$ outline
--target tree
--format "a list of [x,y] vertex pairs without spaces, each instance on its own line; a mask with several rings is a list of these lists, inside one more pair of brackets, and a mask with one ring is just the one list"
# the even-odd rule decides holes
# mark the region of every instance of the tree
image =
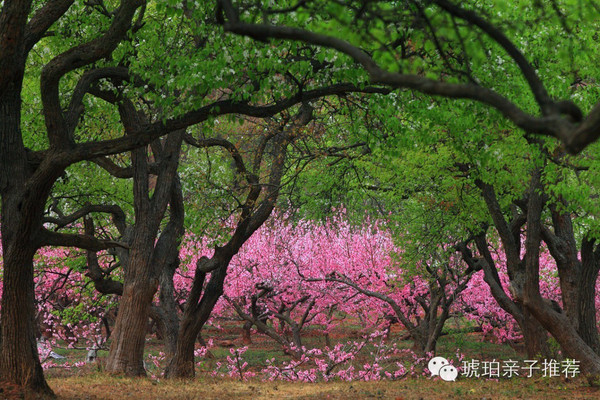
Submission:
[[[112,372],[124,372],[131,375],[144,375],[143,355],[149,310],[149,306],[156,292],[163,269],[176,262],[178,255],[177,249],[183,234],[183,211],[181,201],[176,200],[181,198],[177,170],[183,132],[177,132],[169,135],[163,144],[159,142],[153,144],[155,158],[159,166],[156,176],[155,188],[150,196],[147,155],[145,148],[136,149],[132,154],[134,185],[135,224],[132,229],[129,250],[124,268],[123,294],[119,306],[119,311],[112,339],[111,349],[106,368]],[[170,219],[158,238],[158,232],[166,210],[170,202]]]
[[[177,347],[174,357],[170,361],[165,373],[167,377],[194,377],[194,344],[202,328],[210,316],[216,303],[222,295],[224,283],[230,261],[252,234],[268,219],[276,204],[284,172],[288,148],[302,133],[303,127],[309,123],[312,117],[312,107],[305,105],[294,117],[283,119],[280,126],[272,126],[273,131],[265,133],[256,144],[256,155],[248,167],[234,145],[226,145],[234,160],[237,171],[248,182],[248,189],[244,202],[240,205],[241,210],[230,238],[223,246],[216,246],[212,256],[199,259],[196,268],[193,284],[187,299],[179,331]],[[207,273],[211,273],[210,280],[205,284]],[[260,174],[262,168],[266,168],[266,173]],[[264,184],[259,180],[263,174]],[[201,141],[196,144],[202,146]]]
[[[519,48],[520,44],[504,32],[502,16],[510,17],[509,10],[499,2],[463,2],[459,5],[448,0],[395,2],[389,1],[353,1],[346,4],[335,2],[303,1],[291,2],[276,8],[261,2],[241,2],[234,6],[230,0],[220,0],[219,6],[220,19],[226,31],[260,40],[276,39],[297,41],[334,50],[360,66],[373,84],[382,84],[395,89],[404,89],[447,98],[473,100],[496,109],[505,118],[528,134],[538,134],[558,138],[570,152],[577,153],[597,139],[600,123],[600,105],[596,103],[586,115],[570,100],[555,100],[543,83],[534,63],[527,59]],[[528,103],[520,105],[513,102],[510,93],[503,93],[485,76],[479,75],[473,67],[499,57],[504,61],[505,55],[514,67],[512,79],[525,81],[539,114],[534,113]],[[594,4],[584,10],[569,2],[565,2],[566,12],[557,5],[552,9],[540,8],[542,21],[560,29],[574,41],[578,39],[573,26],[599,11]],[[536,13],[527,2],[516,6],[528,16]],[[501,18],[495,18],[486,11],[497,7]]]
[[[596,212],[593,207],[595,172],[589,167],[597,162],[592,151],[595,145],[578,157],[568,157],[551,141],[528,141],[509,130],[483,132],[475,144],[455,137],[463,132],[462,125],[471,123],[467,117],[455,123],[449,122],[454,111],[438,107],[440,123],[438,141],[431,145],[431,137],[403,149],[398,163],[406,175],[397,179],[409,186],[416,184],[421,190],[414,194],[413,219],[417,223],[406,225],[416,232],[423,226],[428,230],[425,242],[439,243],[445,237],[459,235],[471,238],[457,247],[468,264],[474,268],[478,265],[485,271],[485,280],[498,304],[518,322],[524,337],[529,355],[548,354],[547,332],[551,333],[569,356],[580,360],[588,373],[597,374],[594,348],[598,339],[596,316],[589,311],[595,308],[595,291],[598,269],[594,245],[597,235]],[[540,263],[550,255],[554,260],[560,281],[562,305],[540,290]],[[540,229],[544,247],[538,242],[536,251],[529,238],[530,229]],[[500,266],[505,263],[509,287],[502,284]],[[492,254],[499,243],[504,254],[502,262]],[[420,209],[432,224],[425,224],[414,211]],[[407,235],[421,243],[423,235]],[[414,164],[419,165],[420,175],[414,174]],[[534,204],[539,210],[534,214],[529,213]],[[527,295],[535,299],[533,304],[528,302]],[[541,177],[537,183],[534,178],[537,173]],[[548,249],[542,258],[543,248]]]
[[[92,72],[81,83],[68,113],[62,112],[59,94],[59,80],[74,69],[91,64],[111,53],[130,28],[139,3],[134,1],[125,1],[117,11],[111,25],[101,36],[58,56],[48,64],[41,76],[42,98],[50,147],[46,153],[28,151],[23,144],[20,118],[22,85],[28,53],[40,41],[52,24],[62,16],[71,5],[72,1],[59,1],[47,3],[30,15],[32,1],[16,1],[3,3],[0,19],[0,29],[2,33],[0,67],[2,71],[0,81],[0,190],[2,197],[1,222],[4,264],[1,331],[0,368],[2,379],[23,386],[32,391],[50,395],[51,391],[45,382],[38,357],[34,334],[33,256],[40,246],[56,244],[57,236],[42,227],[42,215],[46,200],[53,184],[67,166],[82,159],[112,151],[98,147],[98,143],[74,144],[73,132],[80,115],[80,99],[94,77]],[[127,139],[111,143],[114,151],[127,146]],[[108,71],[95,72],[97,79]]]
[[[166,83],[178,71],[171,69],[148,68],[140,64],[145,55],[134,51],[145,35],[155,39],[168,30],[154,18],[158,12],[172,27],[177,23],[172,18],[180,15],[176,8],[146,7],[143,0],[124,0],[112,9],[101,2],[87,5],[76,5],[70,0],[57,0],[40,4],[27,0],[3,2],[0,16],[0,177],[2,246],[4,262],[1,327],[0,370],[1,379],[42,395],[53,396],[45,381],[39,361],[35,341],[33,274],[33,256],[40,247],[63,245],[98,250],[119,246],[128,247],[125,243],[98,240],[88,235],[57,233],[44,228],[42,216],[53,186],[69,166],[81,161],[124,152],[147,145],[160,136],[177,131],[219,115],[237,112],[259,117],[272,115],[294,105],[327,94],[343,93],[360,89],[353,85],[332,84],[325,89],[304,88],[300,93],[290,89],[273,102],[226,91],[215,99],[213,88],[226,86],[231,82],[212,80],[200,90],[201,96],[188,96],[196,100],[182,106],[176,99],[187,82],[185,78],[177,81],[179,87],[155,87]],[[116,126],[103,136],[98,131],[82,129],[84,121],[96,112],[117,115],[118,108],[99,104],[107,90],[121,99],[132,98],[138,112],[148,111],[139,100],[144,94],[153,100],[165,97],[164,112],[147,122],[132,123],[123,117],[125,132]],[[34,149],[26,148],[28,128],[22,123],[24,80],[38,80],[40,89],[32,94],[44,118],[43,137],[34,143]],[[28,71],[37,72],[27,63],[33,48],[45,46],[49,54],[38,76],[27,76]],[[206,71],[223,70],[219,67],[204,65]],[[147,43],[139,51],[147,51],[156,45]],[[166,106],[169,102],[180,107],[175,110]]]
[[[588,295],[594,290],[597,273],[594,250],[595,228],[578,233],[573,228],[572,211],[576,206],[565,201],[564,191],[551,193],[558,187],[564,186],[565,178],[548,179],[548,163],[564,164],[566,159],[562,151],[550,142],[529,135],[538,134],[558,138],[569,152],[579,153],[598,138],[599,104],[593,100],[586,115],[570,100],[557,101],[551,93],[565,96],[567,87],[572,91],[595,74],[583,61],[588,76],[582,77],[574,68],[564,67],[564,57],[550,57],[543,80],[539,48],[528,49],[534,59],[530,61],[519,48],[528,45],[519,35],[530,36],[525,24],[510,35],[502,17],[511,18],[511,12],[497,3],[466,2],[459,5],[444,0],[428,2],[406,2],[403,8],[392,2],[355,2],[327,6],[316,2],[299,2],[289,8],[274,9],[262,5],[248,6],[250,10],[263,12],[262,20],[252,19],[253,12],[239,13],[229,0],[221,3],[225,30],[263,40],[272,38],[299,41],[333,49],[359,64],[373,82],[432,95],[473,100],[496,109],[503,118],[500,131],[510,122],[523,130],[533,145],[527,148],[534,155],[524,157],[522,182],[528,189],[520,194],[513,192],[502,200],[496,196],[505,188],[495,186],[501,181],[480,169],[472,184],[479,188],[490,218],[506,252],[508,268],[514,298],[525,314],[524,319],[538,325],[534,336],[539,337],[540,324],[552,334],[570,356],[580,359],[586,371],[596,376],[600,371],[600,361],[593,350],[597,337],[594,319],[589,311],[593,304]],[[575,5],[565,2],[550,9],[532,8],[517,2],[526,11],[525,16],[541,16],[546,32],[553,32],[559,48],[576,48],[584,54],[594,51],[588,40],[571,27],[578,23],[588,27],[584,14],[563,11]],[[540,295],[538,286],[540,245],[542,238],[556,259],[561,279],[565,311],[560,311]],[[469,161],[482,160],[476,152],[481,150],[488,155],[489,136],[476,134],[470,144],[478,146],[462,156]],[[505,73],[513,79],[512,85],[501,85],[488,72]],[[557,76],[572,74],[572,85],[552,85]],[[528,96],[513,96],[508,87],[527,89]],[[345,39],[326,30],[332,20]],[[486,13],[485,7],[498,7],[500,18]],[[473,169],[460,170],[460,161],[453,167],[472,178]],[[577,254],[577,235],[582,238],[581,261]],[[481,257],[489,262],[485,249],[478,245]],[[525,240],[521,242],[521,227],[525,227]],[[491,54],[490,61],[499,60],[496,66],[485,60]],[[308,29],[298,28],[298,24],[308,24]],[[495,169],[496,178],[504,173]],[[598,12],[592,4],[590,13]],[[581,285],[585,290],[574,291]],[[484,118],[486,122],[499,120]],[[480,107],[468,106],[479,111]]]

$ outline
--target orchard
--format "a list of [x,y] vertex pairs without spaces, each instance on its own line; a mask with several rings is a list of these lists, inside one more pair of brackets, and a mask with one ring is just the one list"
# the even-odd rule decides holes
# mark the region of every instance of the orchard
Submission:
[[[435,354],[437,341],[453,325],[463,326],[462,334],[479,333],[478,341],[517,346],[523,343],[523,337],[515,320],[495,302],[481,271],[471,271],[464,280],[440,286],[441,270],[415,276],[399,267],[403,251],[395,242],[385,220],[367,220],[358,225],[348,224],[346,211],[342,210],[322,222],[301,219],[296,221],[278,212],[255,232],[230,262],[223,295],[214,308],[206,328],[210,338],[197,344],[195,352],[196,369],[201,373],[245,381],[250,379],[312,382],[389,380],[428,375],[427,362]],[[90,368],[75,350],[94,350],[105,355],[118,304],[118,296],[98,294],[85,274],[85,259],[80,252],[43,248],[35,259],[35,282],[40,359],[45,370]],[[211,255],[210,238],[188,235],[183,240],[179,254],[180,270],[173,276],[174,298],[179,310],[183,309],[192,285],[194,268],[200,258]],[[541,255],[541,290],[544,296],[561,304],[556,264],[546,249]],[[264,346],[266,341],[274,342],[280,356],[262,360],[262,366],[248,364],[243,355],[257,342]],[[162,379],[168,355],[162,351],[148,353],[144,364],[153,379]],[[430,334],[434,344],[427,352],[418,333],[425,323],[435,317],[442,328]],[[156,321],[150,320],[146,335],[154,344],[168,339]],[[441,290],[452,300],[447,309],[432,310],[432,299]],[[509,283],[503,254],[501,249],[493,255],[500,268],[500,279],[505,290]],[[212,372],[203,367],[218,347],[228,348],[226,355],[215,361]],[[451,358],[458,367],[465,356],[458,347]],[[459,259],[450,254],[447,267],[456,269],[461,268]],[[49,354],[53,349],[68,355],[57,360]],[[220,336],[238,334],[224,343]],[[160,299],[156,296],[153,307],[160,307]]]
[[[599,290],[600,254],[598,138],[600,134],[599,77],[597,64],[600,6],[594,2],[462,1],[284,1],[0,0],[0,398],[100,398],[121,393],[94,388],[117,386],[145,398],[229,397],[239,395],[354,398],[448,395],[478,398],[498,395],[546,398],[552,390],[570,390],[574,396],[592,396],[600,385]],[[528,393],[531,383],[545,385],[540,395]]]

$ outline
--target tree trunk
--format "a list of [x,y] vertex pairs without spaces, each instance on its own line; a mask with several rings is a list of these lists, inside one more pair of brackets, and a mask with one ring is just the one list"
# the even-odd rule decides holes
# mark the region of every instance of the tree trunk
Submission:
[[[273,158],[270,166],[268,190],[263,201],[257,203],[262,191],[262,185],[258,185],[258,176],[244,172],[245,177],[251,185],[245,203],[241,206],[242,210],[236,229],[227,244],[215,247],[215,252],[212,258],[202,257],[198,262],[193,284],[187,300],[186,307],[180,327],[176,352],[174,356],[170,361],[165,372],[165,377],[189,378],[195,376],[194,357],[195,342],[202,328],[211,315],[215,305],[223,293],[223,287],[229,264],[232,258],[244,243],[266,220],[271,214],[278,196],[285,163],[287,147],[297,136],[295,131],[297,124],[306,125],[310,120],[312,108],[303,106],[294,122],[290,127],[290,131],[283,131],[271,137],[273,145],[271,152]],[[235,147],[229,149],[233,156],[240,173],[245,170],[242,159]],[[255,159],[255,168],[260,168],[263,152],[259,152],[259,157]],[[204,282],[206,277],[205,266],[207,271],[211,271],[211,277],[204,290]]]
[[532,299],[528,302],[527,306],[538,321],[548,330],[561,346],[567,356],[576,360],[580,361],[582,371],[587,374],[596,377],[600,376],[600,357],[585,343],[572,326],[564,313],[558,313],[540,299]]
[[300,349],[303,347],[301,333],[301,328],[297,326],[292,326],[292,332],[293,344],[294,344],[296,348]]
[[[437,345],[437,341],[441,335],[444,326],[448,318],[449,312],[449,307],[443,307],[440,315],[437,319],[434,313],[434,318],[430,321],[429,326],[427,337],[427,341],[424,349],[426,353],[432,352],[435,353]],[[436,313],[437,310],[433,310],[430,312]]]
[[533,316],[527,308],[523,308],[523,322],[520,327],[522,332],[525,345],[526,352],[529,359],[536,359],[540,357],[545,358],[551,358],[551,353],[548,342],[548,332]]
[[412,351],[420,357],[425,356],[426,352],[427,340],[425,336],[420,334],[418,335],[414,335],[416,334],[412,333],[411,332],[410,337],[413,342],[411,349]]
[[596,285],[600,264],[598,257],[600,252],[600,249],[593,250],[595,242],[584,238],[581,246],[582,268],[580,277],[578,302],[579,300],[578,315],[578,332],[584,341],[598,354],[600,354],[600,343],[598,335],[595,300],[596,298]]
[[[21,77],[16,77],[0,98],[0,192],[2,201],[1,218],[3,269],[3,288],[0,327],[0,381],[4,384],[11,384],[22,388],[29,397],[55,397],[45,380],[38,354],[35,336],[35,298],[33,280],[33,257],[37,248],[32,239],[41,225],[41,215],[45,198],[32,198],[32,189],[25,186],[28,176],[27,156],[21,139],[20,120],[21,107],[20,90]],[[15,59],[14,63],[20,62]]]
[[598,330],[596,322],[595,291],[595,281],[590,281],[592,282],[582,284],[581,293],[580,292],[581,302],[579,309],[579,328],[577,331],[586,344],[592,348],[596,354],[600,354],[600,343],[598,335]]
[[246,321],[243,326],[243,333],[242,335],[243,343],[247,345],[252,343],[251,333],[251,329],[253,325],[253,323],[249,321]]
[[0,381],[17,385],[23,388],[27,395],[35,397],[33,393],[40,397],[54,397],[52,391],[45,381],[37,349],[37,342],[35,336],[35,310],[33,278],[33,250],[5,242],[3,246],[4,252],[4,266],[1,326],[1,333],[2,337],[0,357]]
[[544,204],[541,193],[541,173],[539,169],[534,171],[531,184],[531,190],[528,201],[527,214],[527,227],[525,245],[525,254],[524,259],[526,267],[526,279],[523,294],[524,292],[523,304],[531,313],[554,337],[569,357],[580,361],[583,372],[595,378],[600,377],[600,358],[582,339],[566,314],[560,310],[555,310],[552,305],[541,297],[539,285],[540,249],[542,227],[541,226],[541,217]]
[[196,326],[200,325],[199,321],[185,320],[181,322],[175,354],[171,359],[165,371],[165,378],[191,378],[195,376],[195,369],[194,358],[195,344],[197,336],[196,331],[202,330]]
[[[211,277],[202,295],[200,302],[196,304],[188,303],[186,311],[180,326],[176,351],[174,356],[170,361],[165,372],[165,377],[170,378],[191,378],[195,376],[194,353],[196,339],[204,325],[209,318],[217,302],[223,293],[223,286],[230,258],[220,263],[220,267],[212,272]],[[194,280],[194,286],[191,291],[202,290],[203,279],[198,279],[198,275]],[[199,297],[199,293],[191,293],[190,298]]]
[[[143,355],[148,321],[153,298],[158,288],[161,272],[179,257],[177,249],[183,229],[183,210],[179,210],[182,200],[172,201],[176,197],[180,197],[181,190],[176,172],[178,164],[183,132],[177,131],[170,134],[164,142],[157,140],[151,143],[152,152],[159,163],[159,170],[155,184],[154,191],[151,196],[147,148],[138,148],[131,153],[134,180],[133,185],[135,222],[125,273],[123,293],[119,306],[119,311],[112,337],[112,341],[106,368],[108,372],[133,376],[144,376]],[[123,107],[122,118],[126,127],[138,123],[139,113],[132,108]],[[169,203],[171,203],[171,220],[165,228],[162,235],[156,240],[160,226]]]
[[165,352],[168,359],[174,355],[176,351],[179,326],[179,319],[176,301],[173,277],[176,270],[179,264],[177,259],[177,262],[172,263],[161,271],[159,299],[163,318],[162,321],[164,328],[164,336]]
[[502,287],[499,277],[497,268],[489,250],[487,241],[484,235],[479,235],[476,239],[477,248],[484,257],[485,262],[482,266],[484,273],[484,280],[488,285],[493,297],[501,308],[512,316],[518,324],[524,339],[525,347],[528,357],[535,359],[539,356],[546,357],[550,357],[550,351],[548,343],[548,335],[546,330],[531,314],[522,304],[523,290],[525,284],[524,267],[520,260],[511,260],[513,272],[510,282],[510,287],[514,300],[508,296]]
[[[595,286],[598,275],[597,268],[593,263],[593,260],[586,260],[582,267],[575,270],[562,271],[560,275],[561,287],[561,292],[564,308],[564,312],[573,328],[579,333],[581,337],[596,353],[600,354],[600,343],[598,339],[598,331],[596,321],[595,290]],[[576,282],[576,285],[568,284],[563,284],[563,281]]]
[[123,294],[119,306],[116,323],[111,336],[112,341],[106,367],[107,372],[132,376],[142,376],[146,374],[143,364],[143,355],[150,307],[152,299],[158,288],[158,280],[153,277],[148,267],[151,251],[141,251],[131,252],[124,282]]

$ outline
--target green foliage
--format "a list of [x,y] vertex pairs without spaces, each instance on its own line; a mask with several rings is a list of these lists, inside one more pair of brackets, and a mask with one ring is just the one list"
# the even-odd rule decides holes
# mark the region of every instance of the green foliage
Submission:
[[[321,218],[343,203],[351,216],[380,215],[390,220],[397,229],[397,237],[406,251],[402,258],[406,268],[416,271],[417,262],[439,253],[440,245],[463,240],[492,222],[477,183],[492,184],[505,215],[511,215],[513,203],[525,196],[533,167],[542,165],[544,186],[551,204],[573,215],[579,238],[584,234],[600,238],[597,198],[598,174],[597,145],[593,145],[578,156],[567,156],[555,140],[525,137],[498,113],[479,103],[439,99],[404,91],[385,96],[370,96],[363,109],[352,114],[336,113],[333,124],[325,129],[329,143],[340,138],[348,143],[365,142],[369,153],[339,159],[321,158],[299,178],[292,201],[307,216]],[[392,2],[375,2],[359,7],[359,2],[349,2],[346,7],[311,2],[307,7],[313,17],[307,26],[310,30],[334,35],[372,52],[376,61],[388,71],[422,74],[449,82],[471,82],[494,89],[528,112],[539,112],[527,83],[504,49],[479,30],[461,21],[453,20],[433,5],[422,6],[422,10],[403,8],[386,9]],[[461,2],[461,7],[476,10],[502,29],[535,67],[551,96],[571,99],[586,111],[597,102],[600,78],[596,66],[588,57],[598,51],[598,23],[594,12],[577,2],[556,2],[556,8],[528,2]],[[449,248],[444,257],[449,257],[453,250]]]
[[[52,214],[56,208],[67,215],[76,211],[88,204],[114,204],[122,208],[126,216],[133,218],[132,184],[130,180],[113,178],[108,172],[91,162],[83,162],[68,168],[60,179],[56,183],[47,208]],[[111,216],[104,214],[97,214],[96,219],[97,227],[102,231],[109,229],[105,233],[117,234],[110,220]],[[128,162],[126,156],[114,157],[116,163],[126,167]],[[82,226],[72,226],[77,232]],[[129,219],[129,223],[134,222]]]

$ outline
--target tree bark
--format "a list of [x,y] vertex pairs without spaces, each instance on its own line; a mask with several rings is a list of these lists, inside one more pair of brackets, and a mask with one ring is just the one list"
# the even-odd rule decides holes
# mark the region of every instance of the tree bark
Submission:
[[[180,190],[176,173],[178,164],[183,132],[179,131],[169,135],[163,144],[158,141],[153,142],[152,148],[155,158],[160,161],[160,170],[157,177],[154,193],[150,197],[147,152],[145,147],[132,151],[132,162],[134,173],[134,183],[133,187],[134,197],[135,222],[123,287],[123,295],[121,299],[106,368],[107,372],[135,376],[145,375],[143,364],[143,354],[148,320],[153,297],[158,289],[159,279],[163,269],[178,256],[177,250],[183,227],[181,209],[181,224],[175,222],[179,216],[174,216],[173,209],[178,209],[178,205],[172,204],[171,220],[156,242],[157,235],[168,204],[173,197],[175,186]],[[131,107],[122,106],[122,117],[126,127],[137,123],[135,117],[140,115]]]
[[[170,261],[161,262],[159,259],[156,263],[160,270],[159,285],[159,305],[151,305],[150,316],[158,325],[159,331],[165,347],[166,358],[169,359],[174,355],[176,350],[179,327],[179,319],[177,303],[175,298],[174,275],[179,265],[179,255],[177,250],[181,240],[181,235],[176,236],[170,235],[166,240],[170,241],[169,245],[173,249],[172,254],[168,257]],[[181,220],[181,229],[183,232],[183,220]],[[166,232],[160,238],[165,239]]]
[[548,330],[561,346],[567,356],[580,361],[582,371],[588,375],[595,377],[600,376],[600,357],[595,353],[591,347],[587,345],[570,323],[567,317],[562,313],[558,313],[540,299],[531,299],[527,302],[527,306],[531,311],[532,315],[539,321],[544,328]]
[[582,270],[580,278],[580,283],[578,315],[578,332],[584,341],[594,350],[596,354],[600,354],[600,342],[598,334],[595,299],[596,301],[596,284],[600,267],[600,248],[594,249],[595,241],[584,238],[582,241],[581,251],[582,263]]
[[584,237],[581,241],[581,250],[579,254],[574,233],[571,214],[558,211],[556,206],[551,205],[554,233],[547,229],[542,229],[542,238],[546,243],[552,256],[555,260],[558,268],[564,311],[571,325],[580,336],[582,340],[598,354],[600,354],[600,343],[598,336],[595,301],[596,292],[595,287],[600,266],[598,257],[599,249],[594,249],[595,241]]
[[133,376],[142,376],[146,375],[143,363],[143,354],[149,314],[149,309],[152,299],[158,288],[158,281],[148,270],[150,259],[151,249],[144,248],[131,252],[124,282],[123,295],[120,300],[116,323],[112,335],[112,343],[107,361],[106,370],[111,373],[122,374]]
[[520,258],[521,241],[520,236],[520,228],[528,219],[521,215],[514,216],[509,225],[503,214],[495,192],[491,185],[478,181],[477,183],[491,215],[504,248],[512,298],[506,293],[502,287],[496,264],[489,250],[489,246],[484,233],[477,235],[475,241],[478,250],[485,261],[482,266],[484,271],[484,279],[490,288],[492,295],[500,307],[514,318],[518,324],[522,332],[528,357],[534,359],[540,356],[549,357],[550,353],[547,341],[548,336],[540,322],[535,319],[523,304],[525,287],[528,283],[526,273],[526,262]]
[[33,280],[33,258],[37,248],[33,238],[41,227],[41,215],[43,207],[43,199],[35,200],[24,184],[29,176],[26,152],[21,139],[20,120],[21,106],[20,93],[21,89],[20,78],[8,84],[9,89],[0,96],[0,192],[2,199],[1,224],[3,259],[3,287],[0,329],[0,381],[22,387],[30,396],[53,397],[53,393],[45,381],[37,350],[35,315],[35,300]]
[[176,173],[171,188],[169,215],[170,213],[170,219],[157,244],[155,263],[160,270],[160,276],[159,307],[161,311],[164,334],[165,352],[168,360],[174,355],[176,350],[179,327],[179,319],[177,303],[175,298],[174,275],[180,264],[179,259],[179,248],[184,232],[184,204],[182,190],[179,177]]
[[243,331],[242,335],[243,343],[247,345],[252,343],[251,331],[253,324],[251,321],[246,321],[243,325]]
[[[52,392],[45,380],[39,358],[35,334],[36,328],[33,277],[33,256],[35,251],[32,247],[19,245],[3,240],[4,258],[4,265],[1,332],[2,336],[0,359],[0,382],[12,383],[22,387],[26,394],[35,397],[54,397]],[[3,228],[3,239],[5,232]]]
[[179,264],[178,260],[174,262],[162,269],[159,285],[160,285],[159,296],[160,305],[157,307],[158,311],[158,317],[160,321],[165,349],[166,358],[169,359],[174,355],[176,350],[179,327],[179,320],[177,304],[175,298],[175,292],[173,278],[175,272]]
[[521,328],[526,351],[528,358],[532,359],[536,359],[540,357],[550,357],[551,353],[548,342],[548,332],[535,318],[527,308],[523,308],[522,312],[523,316],[523,321],[521,325]]
[[[174,356],[170,361],[165,372],[165,377],[170,378],[192,378],[195,374],[194,353],[196,340],[220,297],[223,293],[223,286],[230,258],[221,262],[219,268],[213,271],[210,280],[202,292],[204,279],[197,274],[194,280],[194,285],[190,294],[184,315],[180,327],[176,351]],[[193,300],[200,298],[200,294],[202,294],[200,302],[195,304]]]
[[540,170],[536,169],[533,173],[527,208],[527,225],[524,260],[526,268],[526,276],[523,301],[524,305],[532,314],[554,337],[565,351],[568,356],[580,361],[583,372],[594,377],[600,376],[600,358],[582,339],[566,314],[560,310],[554,310],[550,304],[541,297],[539,285],[539,273],[540,247],[542,234],[541,219],[544,202],[541,192]]

